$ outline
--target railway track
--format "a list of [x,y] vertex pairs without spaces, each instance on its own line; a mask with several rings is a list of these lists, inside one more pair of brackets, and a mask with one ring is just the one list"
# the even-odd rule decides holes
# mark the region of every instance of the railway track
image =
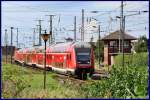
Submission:
[[84,80],[78,79],[75,77],[70,76],[61,74],[54,74],[56,75],[52,77],[55,78],[59,83],[63,85],[66,84],[72,86],[73,85],[78,87],[79,86],[90,83],[96,82],[97,80],[90,79]]
[[[59,73],[52,71],[53,72],[56,74],[52,77],[54,78],[61,82],[62,83],[64,83],[70,81],[72,83],[78,83],[80,85],[85,83],[94,82],[97,80],[99,80],[103,77],[107,77],[108,75],[105,74],[107,73],[101,70],[96,70],[92,78],[91,79],[83,80],[79,79],[75,76],[66,74]],[[44,70],[38,67],[33,67],[29,65],[23,65],[19,63],[13,63],[17,65],[18,65],[18,64],[23,67],[25,67],[31,69],[37,70],[40,71]]]
[[[79,79],[76,77],[72,75],[70,75],[59,73],[53,71],[51,71],[55,73],[52,77],[60,82],[61,84],[65,84],[66,82],[71,84],[74,83],[78,83],[80,85],[84,83],[87,83],[87,80],[83,80]],[[29,65],[23,65],[19,63],[13,63],[17,65],[19,64],[21,67],[25,67],[30,69],[39,70],[37,71],[42,71],[43,69],[37,67],[33,67]],[[47,72],[49,72],[48,70]]]

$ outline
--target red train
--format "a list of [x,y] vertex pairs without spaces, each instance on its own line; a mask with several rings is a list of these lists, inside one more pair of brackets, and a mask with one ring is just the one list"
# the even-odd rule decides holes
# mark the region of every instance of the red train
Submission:
[[[88,78],[87,77],[88,72],[91,77],[94,71],[94,54],[93,49],[89,43],[79,42],[67,42],[69,43],[64,43],[54,44],[46,48],[46,68],[49,69],[63,73],[67,74],[71,74],[76,75],[80,78],[84,79]],[[44,47],[40,46],[42,47],[35,47],[26,49],[22,49],[15,51],[14,60],[17,62],[29,65],[36,66],[42,68],[44,68],[43,63],[44,65],[44,54],[43,56],[44,51]]]

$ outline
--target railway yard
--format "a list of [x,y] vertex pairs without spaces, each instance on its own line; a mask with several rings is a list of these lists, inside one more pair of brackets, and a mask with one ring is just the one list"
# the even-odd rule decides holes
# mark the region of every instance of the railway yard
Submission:
[[[112,98],[113,94],[110,93],[116,90],[120,90],[120,85],[125,83],[125,81],[128,81],[128,84],[132,85],[136,83],[137,85],[137,81],[140,87],[142,86],[143,87],[141,93],[143,94],[137,94],[139,95],[146,95],[144,96],[137,96],[139,98],[147,98],[146,93],[147,84],[146,81],[148,77],[148,70],[146,69],[145,71],[146,66],[145,63],[146,65],[147,54],[143,53],[145,54],[140,54],[140,58],[139,59],[139,55],[134,57],[137,63],[138,61],[141,66],[141,68],[134,65],[136,67],[131,67],[134,64],[129,64],[131,68],[127,71],[131,73],[122,72],[122,69],[118,66],[117,65],[118,69],[114,71],[114,70],[109,71],[110,75],[109,77],[99,77],[95,79],[92,79],[88,77],[87,80],[82,80],[68,75],[58,74],[54,72],[50,71],[47,71],[46,85],[46,89],[44,91],[43,86],[43,70],[41,69],[28,66],[21,66],[17,64],[9,64],[11,63],[6,64],[5,60],[5,56],[3,56],[2,65],[2,79],[3,84],[2,90],[3,88],[2,97],[5,98]],[[97,74],[106,75],[103,73],[108,73],[108,68],[104,66],[104,69],[97,69],[95,74]],[[131,96],[132,96],[129,91],[131,91],[132,90],[125,91],[127,90],[123,90],[119,92],[126,91],[130,97]],[[120,79],[115,83],[114,79]],[[134,83],[130,80],[134,79],[135,83]],[[138,92],[140,90],[136,90],[135,93]],[[145,59],[140,59],[141,57],[141,56]],[[141,75],[138,78],[137,75]],[[114,93],[118,95],[120,94],[116,93]],[[134,95],[135,99],[136,98],[135,96],[137,95]],[[140,78],[141,76],[142,74],[142,78]],[[114,84],[118,84],[118,86],[116,85]],[[139,82],[142,82],[142,84],[140,83]],[[109,92],[106,91],[109,90]]]
[[[43,86],[43,69],[40,69],[36,67],[32,67],[27,65],[15,64],[17,63],[9,64],[5,64],[5,56],[3,56],[2,69],[3,67],[3,77],[5,80],[5,82],[3,84],[3,96],[8,98],[12,96],[16,98],[25,98],[44,98],[50,96],[50,98],[55,98],[56,95],[56,98],[72,98],[81,97],[84,95],[80,95],[81,89],[80,87],[85,85],[83,84],[91,84],[97,82],[99,79],[100,81],[100,76],[96,76],[99,77],[94,79],[88,78],[87,80],[83,80],[79,79],[76,77],[64,74],[62,74],[50,71],[47,71],[47,80],[46,84],[47,86],[46,93],[42,88]],[[100,74],[105,75],[105,72],[101,70],[97,70],[96,73],[96,74]],[[47,93],[51,88],[54,89],[50,92],[57,92],[56,94],[51,94]],[[34,94],[35,90],[35,89],[40,93],[35,92],[38,94]],[[7,72],[11,73],[6,76],[5,76]],[[22,89],[24,91],[19,91],[18,88]],[[59,92],[65,92],[63,93],[65,94],[60,94]],[[30,94],[24,93],[26,92],[32,93]],[[38,91],[38,89],[42,89],[40,91]],[[72,89],[70,91],[70,88],[74,88]],[[18,81],[18,86],[16,86],[17,84]],[[10,61],[10,59],[7,60]],[[106,78],[105,76],[104,79]],[[77,90],[79,89],[80,91]],[[30,92],[32,91],[33,93]],[[6,78],[7,76],[7,80]],[[17,93],[19,92],[21,93]],[[10,70],[7,70],[8,69]],[[23,83],[20,83],[21,82]],[[59,90],[60,88],[60,91]]]
[[25,1],[4,1],[1,3],[2,9],[2,22],[1,31],[2,38],[1,55],[1,98],[6,99],[10,99],[15,98],[19,99],[26,98],[31,99],[68,98],[81,98],[89,99],[87,98],[120,99],[149,99],[149,65],[148,61],[149,53],[148,49],[149,41],[148,36],[149,38],[149,2],[147,1],[103,1],[90,1],[86,2],[80,1],[29,1],[31,2]]

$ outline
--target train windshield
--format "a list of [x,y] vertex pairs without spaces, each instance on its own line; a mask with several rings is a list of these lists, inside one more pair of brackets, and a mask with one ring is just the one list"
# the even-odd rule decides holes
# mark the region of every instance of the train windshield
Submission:
[[79,48],[77,49],[76,50],[76,55],[77,63],[80,64],[90,64],[90,60],[91,50],[90,48]]

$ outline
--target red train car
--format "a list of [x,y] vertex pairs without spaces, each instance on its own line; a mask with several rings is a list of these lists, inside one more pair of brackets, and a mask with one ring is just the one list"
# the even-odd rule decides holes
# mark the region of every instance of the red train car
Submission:
[[[46,67],[55,71],[62,73],[68,74],[72,74],[76,75],[80,78],[82,78],[86,79],[88,72],[91,77],[94,71],[94,53],[93,49],[90,44],[82,42],[66,42],[68,43],[64,43],[54,44],[48,47],[47,46],[46,55]],[[23,49],[16,51],[14,57],[15,61],[22,63],[23,63],[34,66],[41,67],[39,68],[44,68],[43,63],[44,65],[44,54],[43,56],[44,51],[44,47],[33,47],[35,48]]]

